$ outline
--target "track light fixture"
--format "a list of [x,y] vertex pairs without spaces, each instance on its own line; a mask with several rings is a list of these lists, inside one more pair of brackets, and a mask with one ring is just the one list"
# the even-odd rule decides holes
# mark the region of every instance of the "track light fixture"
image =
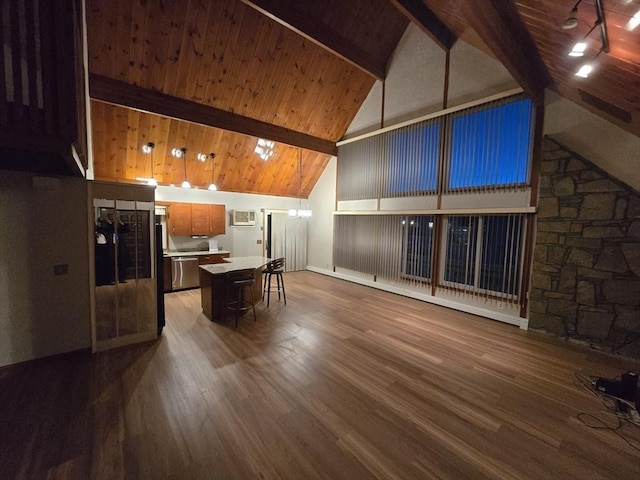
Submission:
[[[594,59],[600,54],[609,52],[609,42],[604,10],[602,6],[602,0],[594,0],[594,4],[596,15],[596,19],[593,25],[586,34],[581,41],[576,43],[568,55],[574,57],[579,57],[584,56],[588,46],[587,39],[595,29],[599,27],[600,31],[600,35],[601,45]],[[586,63],[581,66],[574,76],[583,78],[587,78],[594,68],[593,63]],[[563,28],[573,28],[565,26],[571,23],[570,18],[576,18],[577,25],[577,17],[573,14],[577,13],[577,8],[581,1],[579,0],[575,5],[570,15],[563,24]]]
[[562,25],[563,30],[575,28],[578,24],[577,14],[578,10],[578,6],[582,0],[578,0],[577,2],[571,10],[569,15],[564,21]]

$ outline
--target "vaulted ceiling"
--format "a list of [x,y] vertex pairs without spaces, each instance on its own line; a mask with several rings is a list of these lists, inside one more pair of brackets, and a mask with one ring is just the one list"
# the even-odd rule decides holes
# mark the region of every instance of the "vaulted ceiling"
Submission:
[[[565,31],[560,26],[576,1],[572,0],[520,0],[513,2],[494,0],[326,0],[296,2],[281,0],[113,0],[87,0],[87,18],[94,173],[97,179],[134,182],[154,176],[160,184],[179,184],[186,178],[194,185],[204,189],[213,180],[220,190],[278,195],[307,197],[376,80],[383,80],[390,57],[411,20],[446,50],[460,39],[499,59],[526,91],[540,102],[547,86],[640,137],[640,27],[630,32],[624,27],[640,6],[635,0],[603,0],[611,45],[610,53],[597,56],[598,66],[587,80],[574,77],[579,61],[566,55],[575,41],[583,38],[595,20],[594,0],[582,0],[578,9],[578,27]],[[273,155],[265,162],[254,151],[259,138],[275,141]],[[172,148],[187,148],[184,159],[171,156]],[[198,161],[197,154],[215,152],[215,160]],[[140,148],[151,141],[156,146],[148,156]],[[586,58],[595,56],[598,47],[590,46]],[[595,31],[588,38],[595,45],[599,37]]]

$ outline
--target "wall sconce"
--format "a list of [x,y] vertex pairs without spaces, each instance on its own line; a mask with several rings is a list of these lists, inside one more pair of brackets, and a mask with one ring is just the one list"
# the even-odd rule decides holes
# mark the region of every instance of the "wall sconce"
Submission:
[[217,191],[217,187],[214,182],[215,162],[215,157],[216,157],[215,153],[210,153],[209,156],[212,160],[213,163],[212,168],[211,182],[208,188],[208,190],[213,191]]

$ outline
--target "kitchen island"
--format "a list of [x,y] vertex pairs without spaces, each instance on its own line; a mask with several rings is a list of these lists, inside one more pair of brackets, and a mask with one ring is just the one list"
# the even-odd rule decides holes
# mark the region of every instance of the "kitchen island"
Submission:
[[227,292],[226,273],[241,270],[250,269],[254,270],[255,283],[254,288],[254,296],[256,300],[260,298],[262,293],[262,269],[271,259],[266,257],[256,256],[251,256],[247,257],[235,257],[225,258],[223,263],[204,265],[199,267],[202,308],[203,313],[212,321],[221,321],[227,314],[226,304]]

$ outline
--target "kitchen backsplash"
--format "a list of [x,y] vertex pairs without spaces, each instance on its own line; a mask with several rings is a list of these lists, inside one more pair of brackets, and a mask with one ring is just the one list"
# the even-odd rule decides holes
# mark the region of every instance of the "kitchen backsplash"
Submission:
[[[169,251],[206,251],[210,250],[210,238],[194,238],[187,236],[179,236],[169,235]],[[220,250],[224,249],[218,244],[217,247]]]

